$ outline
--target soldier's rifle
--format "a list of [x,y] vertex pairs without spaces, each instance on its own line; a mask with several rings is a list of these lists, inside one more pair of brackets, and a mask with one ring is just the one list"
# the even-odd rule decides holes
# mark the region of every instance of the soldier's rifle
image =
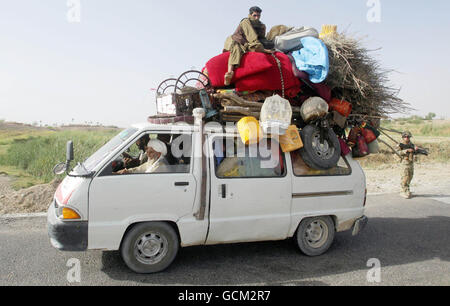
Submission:
[[[416,146],[412,143],[407,144],[399,143],[385,132],[384,131],[384,130],[389,131],[396,133],[402,134],[403,133],[395,130],[393,130],[385,129],[380,127],[379,129],[381,133],[394,142],[400,146],[401,150],[413,149],[414,151],[413,155],[424,155],[428,157],[429,153],[428,149],[422,148],[419,147],[416,151]],[[387,146],[397,155],[401,158],[401,157],[396,150],[395,150],[389,145],[385,142],[381,140],[378,140]]]
[[416,146],[412,143],[407,144],[401,143],[399,145],[401,149],[402,150],[406,150],[410,149],[414,150],[413,154],[416,155],[423,155],[427,156],[429,155],[429,151],[427,149],[421,148],[419,147],[416,151]]

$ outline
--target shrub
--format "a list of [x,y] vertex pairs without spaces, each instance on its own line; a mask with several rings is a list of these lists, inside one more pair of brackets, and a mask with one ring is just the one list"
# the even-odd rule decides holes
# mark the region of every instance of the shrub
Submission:
[[66,144],[68,140],[74,141],[74,151],[75,163],[83,161],[109,140],[113,135],[117,134],[117,130],[106,130],[101,132],[83,131],[64,131],[47,136],[29,137],[25,139],[15,139],[10,145],[5,154],[0,155],[0,165],[12,166],[24,170],[24,172],[46,183],[51,181],[54,177],[52,170],[54,166],[59,162],[65,161]]

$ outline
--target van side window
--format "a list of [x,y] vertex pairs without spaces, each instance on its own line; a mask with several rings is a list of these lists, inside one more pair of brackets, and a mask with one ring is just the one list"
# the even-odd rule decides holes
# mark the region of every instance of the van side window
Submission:
[[227,137],[225,138],[219,137],[214,139],[213,146],[215,169],[216,176],[219,178],[253,178],[276,177],[281,177],[285,176],[285,160],[280,148],[279,143],[273,139],[263,139],[260,143],[255,145],[245,146],[239,138],[235,137]]
[[133,174],[166,173],[189,173],[190,171],[192,144],[192,135],[188,134],[145,134],[138,138],[133,144],[123,151],[119,157],[111,163],[111,173],[116,175]]
[[351,169],[344,157],[341,157],[336,167],[331,169],[325,170],[319,170],[311,168],[305,164],[298,150],[291,153],[291,157],[293,170],[295,176],[336,176],[351,175]]

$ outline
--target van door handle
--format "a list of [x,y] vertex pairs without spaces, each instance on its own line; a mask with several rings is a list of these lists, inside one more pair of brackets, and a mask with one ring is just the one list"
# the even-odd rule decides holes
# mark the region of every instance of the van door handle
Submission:
[[221,187],[221,194],[222,198],[226,198],[226,184],[222,184]]
[[189,184],[189,182],[175,182],[175,186],[188,186]]

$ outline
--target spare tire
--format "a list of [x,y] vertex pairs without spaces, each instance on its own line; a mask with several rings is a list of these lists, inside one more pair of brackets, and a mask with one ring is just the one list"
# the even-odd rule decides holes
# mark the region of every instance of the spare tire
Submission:
[[315,125],[308,125],[300,131],[300,133],[304,146],[304,147],[299,150],[305,164],[314,169],[321,170],[327,170],[336,167],[341,155],[341,150],[338,138],[332,129],[328,128],[324,133],[324,140],[321,144],[320,128]]

